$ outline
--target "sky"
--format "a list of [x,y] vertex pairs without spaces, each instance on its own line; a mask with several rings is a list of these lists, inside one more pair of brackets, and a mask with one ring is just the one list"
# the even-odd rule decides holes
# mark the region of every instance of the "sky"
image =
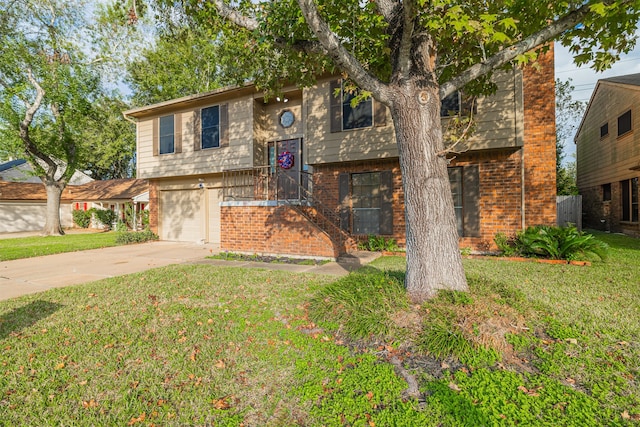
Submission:
[[[588,102],[599,79],[630,74],[640,73],[640,43],[636,46],[635,50],[626,55],[622,55],[620,60],[613,65],[613,67],[601,73],[595,71],[587,65],[577,67],[573,62],[572,57],[567,48],[557,43],[555,45],[555,78],[565,81],[570,78],[572,79],[572,84],[575,88],[572,94],[572,98],[576,100]],[[574,161],[573,156],[575,152],[575,144],[571,141],[565,144],[566,161]]]

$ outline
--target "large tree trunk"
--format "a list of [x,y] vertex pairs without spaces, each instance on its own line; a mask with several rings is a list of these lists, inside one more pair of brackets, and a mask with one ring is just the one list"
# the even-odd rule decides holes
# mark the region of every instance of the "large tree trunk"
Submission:
[[46,218],[42,235],[46,236],[53,235],[63,235],[65,234],[62,228],[60,218],[60,206],[61,196],[65,186],[63,183],[47,179],[44,183],[47,195]]
[[407,262],[405,283],[410,299],[418,303],[434,296],[439,289],[468,290],[458,243],[458,235],[444,149],[440,118],[440,100],[437,85],[419,87],[416,80],[410,80],[392,88],[395,95],[391,107],[399,153],[405,199]]

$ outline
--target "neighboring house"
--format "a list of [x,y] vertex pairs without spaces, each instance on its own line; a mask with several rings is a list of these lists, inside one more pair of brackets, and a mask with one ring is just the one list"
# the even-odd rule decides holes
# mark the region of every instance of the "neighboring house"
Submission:
[[[87,210],[92,208],[103,209],[112,209],[120,218],[125,219],[125,204],[132,204],[137,226],[141,225],[142,211],[148,208],[148,181],[139,179],[121,179],[117,180],[94,181],[81,185],[66,187],[61,196],[60,213],[61,224],[63,228],[74,228],[72,210]],[[45,188],[42,183],[32,183],[0,181],[0,233],[32,231],[38,231],[43,229],[46,216],[46,206],[47,198]]]
[[[141,228],[142,211],[148,209],[149,199],[149,186],[148,181],[141,179],[112,179],[114,180],[94,181],[79,186],[69,187],[65,190],[72,202],[72,210],[109,209],[115,212],[117,218],[124,221],[126,219],[125,214],[128,205],[132,206],[132,220],[135,224],[134,228]],[[94,219],[92,226],[99,228],[105,227]]]
[[[404,199],[396,144],[390,112],[372,99],[352,108],[349,94],[342,91],[340,80],[328,76],[309,89],[285,88],[282,98],[267,98],[252,85],[222,89],[126,111],[125,115],[137,121],[137,177],[150,180],[150,225],[162,239],[219,243],[222,250],[254,253],[333,257],[353,247],[354,242],[371,234],[393,238],[403,247],[405,243]],[[553,50],[541,58],[540,66],[495,73],[496,95],[478,99],[474,108],[477,125],[466,151],[452,156],[449,168],[461,246],[484,250],[494,247],[493,238],[497,232],[513,234],[527,225],[555,224],[555,110]],[[465,98],[458,95],[444,100],[444,113],[466,108]]]
[[[0,181],[0,233],[6,233],[30,231],[38,231],[43,229],[46,217],[46,208],[47,196],[43,183],[32,183]],[[63,192],[60,209],[60,217],[62,228],[69,228],[73,226],[72,211],[68,193]]]
[[[36,183],[42,183],[41,179],[33,174],[33,167],[25,160],[19,159],[0,164],[0,180],[17,182]],[[69,182],[69,185],[80,185],[94,180],[91,177],[84,173],[76,170]]]
[[583,199],[583,224],[588,227],[640,236],[638,200],[638,179],[640,175],[640,132],[636,129],[640,128],[640,73],[599,80],[595,88],[575,137],[577,156],[577,184]]

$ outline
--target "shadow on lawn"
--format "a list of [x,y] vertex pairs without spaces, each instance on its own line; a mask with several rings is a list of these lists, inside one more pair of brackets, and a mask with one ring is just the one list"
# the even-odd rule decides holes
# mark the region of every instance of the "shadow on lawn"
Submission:
[[10,335],[30,326],[43,319],[49,316],[64,306],[62,304],[54,303],[49,301],[37,300],[26,305],[14,309],[10,312],[0,316],[0,339],[4,339]]

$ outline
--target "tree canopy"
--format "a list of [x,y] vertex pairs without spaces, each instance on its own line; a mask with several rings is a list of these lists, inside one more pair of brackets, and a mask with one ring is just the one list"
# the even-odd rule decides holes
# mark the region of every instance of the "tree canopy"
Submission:
[[98,105],[104,94],[100,70],[101,58],[90,55],[91,51],[86,44],[93,36],[85,2],[19,0],[0,1],[0,8],[4,11],[0,18],[0,45],[4,46],[0,60],[0,134],[5,154],[27,159],[47,189],[47,216],[43,234],[63,234],[59,217],[60,195],[77,168],[84,168],[95,154],[87,140],[107,127],[99,118]]

